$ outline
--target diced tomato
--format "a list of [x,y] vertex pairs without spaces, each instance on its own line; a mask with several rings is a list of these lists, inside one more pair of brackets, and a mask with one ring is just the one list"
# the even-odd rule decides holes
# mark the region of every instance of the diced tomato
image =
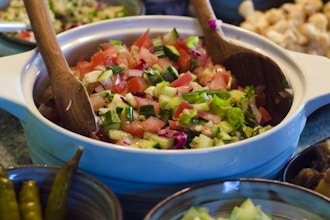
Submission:
[[81,79],[82,79],[84,74],[89,72],[93,70],[93,68],[90,62],[86,61],[79,61],[74,69],[75,70],[78,72],[79,72],[80,76],[77,76]]
[[18,38],[22,39],[23,40],[29,40],[31,36],[30,32],[26,30],[23,30],[18,33]]
[[179,122],[173,120],[169,120],[168,123],[169,123],[169,127],[174,130],[178,130],[181,131],[183,129],[182,126],[180,126]]
[[142,127],[144,131],[157,132],[164,126],[165,126],[166,123],[163,121],[155,117],[150,117],[148,118],[144,121],[142,123]]
[[132,68],[136,68],[134,67],[138,65],[137,64],[136,60],[132,57],[130,53],[126,47],[123,47],[117,55],[116,60],[115,58],[115,63],[118,65],[127,66],[125,67]]
[[134,45],[140,48],[144,47],[149,48],[152,46],[152,42],[149,36],[149,33],[150,29],[146,29],[148,30],[142,34],[133,44]]
[[159,58],[157,62],[158,65],[164,69],[171,65],[173,65],[173,60],[172,62],[169,58],[165,57],[163,58]]
[[206,112],[204,111],[198,110],[197,114],[198,116],[199,117],[204,119],[208,121],[211,121],[216,124],[217,122],[218,124],[221,120],[221,119],[218,115],[210,113],[211,112]]
[[229,81],[231,77],[231,71],[226,71],[222,73],[226,84],[228,85]]
[[193,109],[193,106],[189,103],[187,101],[183,100],[180,104],[176,110],[173,115],[173,119],[178,119],[185,108],[186,109]]
[[190,92],[194,89],[193,88],[191,85],[184,85],[182,86],[176,87],[178,92],[178,94],[180,94]]
[[173,87],[177,87],[186,85],[190,84],[190,83],[193,79],[192,75],[191,75],[190,71],[187,71],[187,72],[180,75],[180,77],[172,82],[171,81],[171,86]]
[[129,70],[125,71],[125,75],[126,73],[127,77],[131,77],[135,76],[139,77],[143,77],[144,73],[143,70],[137,69],[127,69]]
[[152,66],[158,61],[158,57],[154,54],[150,52],[147,48],[143,47],[140,50],[140,55],[141,59],[145,61],[148,65],[148,66]]
[[104,42],[106,43],[101,43],[100,46],[101,49],[104,50],[108,49],[109,48],[114,46],[109,42]]
[[181,72],[185,72],[190,70],[191,62],[191,58],[187,51],[181,48],[178,48],[178,53],[179,51],[180,56],[177,62],[178,62],[179,71]]
[[127,85],[131,93],[141,92],[148,88],[149,85],[147,80],[145,78],[136,76],[132,76],[127,82]]
[[113,83],[111,84],[112,88],[111,91],[115,93],[118,93],[123,95],[129,92],[129,90],[127,86],[127,81],[121,79],[120,74],[117,74],[113,76],[112,81]]
[[144,131],[142,127],[142,125],[140,121],[125,121],[122,123],[122,127],[123,131],[127,132],[136,137],[143,137]]
[[227,89],[227,85],[225,81],[224,77],[222,73],[215,73],[212,78],[212,80],[207,83],[207,84],[209,88],[209,89],[214,90],[225,90]]
[[262,125],[270,121],[272,118],[268,111],[263,107],[262,106],[258,108],[259,111],[262,117],[261,118],[261,123]]
[[160,106],[159,102],[146,98],[142,98],[140,97],[134,96],[135,100],[137,103],[137,108],[139,112],[141,106],[146,105],[153,105],[154,109],[156,115],[159,115],[160,111]]
[[181,48],[185,50],[189,50],[188,49],[186,42],[186,38],[184,37],[179,37],[176,42],[175,45],[176,48]]
[[96,112],[101,108],[105,106],[105,102],[102,96],[98,95],[94,96],[90,96],[90,100],[93,110]]
[[110,47],[105,50],[101,51],[100,51],[94,54],[91,58],[91,63],[94,67],[100,65],[110,65],[114,63],[113,58],[114,60],[117,56],[117,53],[115,48],[114,47]]

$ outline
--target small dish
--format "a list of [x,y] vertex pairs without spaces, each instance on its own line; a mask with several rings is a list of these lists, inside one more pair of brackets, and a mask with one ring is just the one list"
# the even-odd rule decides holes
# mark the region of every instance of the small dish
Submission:
[[[67,219],[93,220],[91,219],[100,220],[106,220],[110,219],[117,220],[122,220],[122,210],[119,201],[112,191],[101,182],[88,175],[77,170],[70,189],[69,196],[67,214]],[[40,193],[41,205],[44,206],[49,192],[55,177],[60,168],[59,166],[41,165],[16,165],[18,166],[9,167],[7,170],[9,177],[13,182],[16,191],[18,191],[21,185],[24,180],[32,179],[37,182]]]
[[169,219],[176,220],[181,218],[183,214],[192,206],[199,207],[205,207],[209,209],[209,215],[216,217],[228,217],[235,206],[240,206],[241,203],[249,197],[255,205],[260,205],[263,212],[269,214],[275,219],[330,219],[330,212],[329,207],[330,199],[326,197],[316,193],[311,190],[292,184],[274,180],[258,179],[232,179],[234,180],[216,181],[207,183],[197,186],[181,190],[165,199],[159,203],[145,216],[144,220]]
[[[310,189],[315,190],[319,187],[320,182],[326,175],[326,170],[330,168],[330,139],[326,138],[308,147],[296,155],[291,159],[289,161],[280,174],[280,177],[283,181],[299,185]],[[319,188],[317,191],[321,192]]]

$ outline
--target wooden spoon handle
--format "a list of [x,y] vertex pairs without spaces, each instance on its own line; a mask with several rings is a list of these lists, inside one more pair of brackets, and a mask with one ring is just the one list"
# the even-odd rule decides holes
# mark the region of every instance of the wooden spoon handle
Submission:
[[83,85],[72,73],[64,55],[63,54],[57,40],[56,34],[51,20],[49,14],[48,6],[45,0],[24,0],[24,2],[36,40],[38,48],[45,64],[49,77],[55,101],[61,120],[61,124],[68,129],[77,133],[89,136],[92,132],[96,131],[96,126],[94,114],[86,88]]
[[[209,0],[191,0],[191,4],[194,6],[192,7],[199,10],[194,10],[194,12],[196,15],[199,21],[204,33],[216,32],[214,27],[213,29],[209,24],[209,21],[217,21],[217,18],[214,12],[211,4]],[[224,35],[220,26],[216,28],[218,29],[217,30],[223,37]],[[208,34],[203,34],[206,35]]]
[[29,14],[38,13],[38,16],[29,16],[30,21],[36,40],[39,50],[44,60],[48,72],[50,77],[54,77],[58,73],[69,72],[69,67],[57,41],[56,34],[51,20],[49,15],[49,11],[47,3],[43,0],[42,1],[38,0],[24,0],[26,9]]

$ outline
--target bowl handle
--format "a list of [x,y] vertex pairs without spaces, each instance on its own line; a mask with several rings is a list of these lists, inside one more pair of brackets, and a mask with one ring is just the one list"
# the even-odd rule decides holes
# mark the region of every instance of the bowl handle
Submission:
[[296,52],[288,51],[294,61],[295,60],[299,67],[303,71],[304,81],[303,88],[305,93],[303,97],[302,103],[306,106],[304,108],[307,116],[319,108],[330,103],[330,59],[322,56],[314,55],[310,55]]
[[0,59],[0,108],[4,109],[19,119],[24,121],[27,113],[27,103],[24,97],[22,89],[23,84],[22,75],[24,69],[26,65],[33,55],[34,51],[29,51],[23,53],[2,57]]

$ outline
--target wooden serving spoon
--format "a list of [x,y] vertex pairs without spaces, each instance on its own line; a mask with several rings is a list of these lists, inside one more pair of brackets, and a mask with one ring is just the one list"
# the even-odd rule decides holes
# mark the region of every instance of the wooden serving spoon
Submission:
[[193,8],[204,34],[204,39],[207,52],[214,63],[223,64],[228,69],[232,71],[232,74],[236,77],[238,85],[243,86],[250,86],[248,85],[259,86],[261,85],[266,86],[265,92],[266,96],[266,102],[265,107],[272,117],[270,124],[275,125],[279,123],[287,114],[291,106],[291,98],[287,98],[282,95],[287,87],[287,81],[282,71],[276,63],[268,57],[252,50],[233,43],[226,40],[220,26],[215,27],[217,18],[216,18],[209,0],[191,0]]
[[36,40],[38,48],[45,64],[50,80],[50,82],[57,107],[63,126],[69,130],[89,137],[96,129],[96,123],[89,97],[85,88],[81,82],[75,77],[73,75],[57,41],[56,34],[53,28],[53,25],[49,15],[49,10],[46,1],[34,0],[24,0],[24,2]]

